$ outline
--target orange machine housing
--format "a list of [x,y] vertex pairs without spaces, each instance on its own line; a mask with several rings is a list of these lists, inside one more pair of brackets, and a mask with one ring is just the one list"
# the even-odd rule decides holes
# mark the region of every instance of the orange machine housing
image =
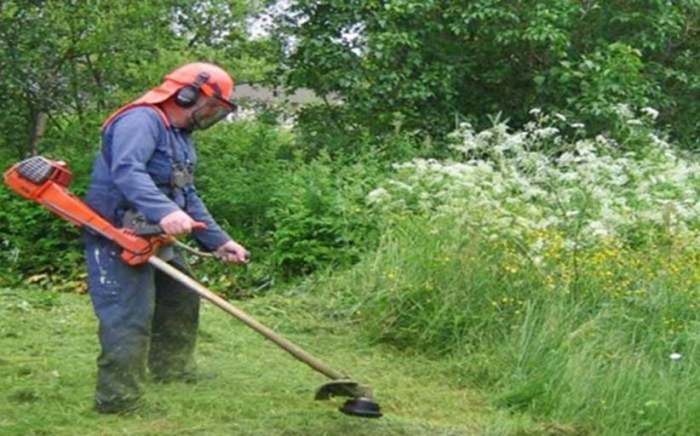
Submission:
[[167,237],[161,236],[145,238],[136,236],[132,230],[116,228],[88,206],[79,198],[67,190],[72,178],[72,174],[65,162],[53,161],[40,156],[35,156],[14,165],[4,173],[4,181],[7,186],[23,197],[41,204],[56,214],[80,227],[86,227],[111,240],[123,248],[121,258],[128,264],[134,266],[146,263],[149,257],[156,253],[159,247],[169,241]]

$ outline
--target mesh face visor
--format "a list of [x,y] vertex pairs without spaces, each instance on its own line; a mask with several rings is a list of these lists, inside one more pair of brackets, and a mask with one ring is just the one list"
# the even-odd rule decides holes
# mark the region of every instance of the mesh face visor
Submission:
[[192,120],[195,128],[202,130],[210,127],[237,110],[237,106],[233,103],[217,96],[213,96],[206,99],[203,104],[192,112]]

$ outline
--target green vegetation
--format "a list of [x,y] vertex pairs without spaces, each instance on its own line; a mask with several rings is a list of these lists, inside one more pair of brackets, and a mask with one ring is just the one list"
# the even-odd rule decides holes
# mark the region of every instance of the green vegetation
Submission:
[[94,359],[98,350],[95,335],[96,325],[87,296],[51,293],[25,287],[17,290],[0,289],[2,323],[0,333],[3,349],[0,359],[0,434],[98,435],[139,434],[228,435],[413,435],[524,434],[558,426],[535,424],[526,417],[510,417],[489,407],[477,393],[457,387],[444,372],[445,364],[379,347],[372,347],[345,332],[349,325],[323,321],[310,315],[317,305],[316,301],[296,295],[273,297],[245,302],[243,307],[334,366],[345,369],[358,379],[371,381],[387,416],[379,420],[366,420],[345,416],[336,410],[343,402],[339,399],[323,402],[313,401],[314,390],[327,380],[295,360],[211,305],[204,305],[198,350],[198,364],[201,370],[217,376],[194,385],[149,383],[147,395],[148,406],[138,414],[126,417],[102,416],[91,409],[94,381]]
[[[294,35],[297,49],[282,62],[289,85],[309,87],[322,94],[333,92],[340,94],[346,104],[335,109],[334,119],[343,121],[329,124],[335,135],[361,135],[366,128],[374,134],[386,134],[399,126],[408,131],[419,130],[421,135],[441,136],[455,128],[454,120],[466,119],[481,128],[489,126],[488,115],[500,112],[521,126],[528,118],[527,112],[534,106],[575,116],[596,132],[609,129],[616,119],[614,107],[621,102],[639,107],[648,106],[661,110],[663,125],[668,125],[674,136],[693,148],[698,110],[696,103],[700,82],[697,38],[700,3],[696,0],[650,0],[577,1],[567,0],[509,1],[480,0],[464,2],[446,0],[354,1],[302,0],[294,1],[286,18],[283,36]],[[316,115],[326,120],[327,111]]]
[[[260,80],[271,64],[264,55],[275,51],[265,42],[249,41],[243,25],[246,18],[256,11],[256,2],[215,0],[198,1],[168,0],[155,2],[90,0],[83,2],[12,0],[0,4],[0,68],[3,72],[0,82],[0,103],[7,108],[0,125],[0,148],[12,150],[19,156],[32,152],[50,150],[57,145],[68,145],[83,150],[98,142],[99,125],[108,114],[126,101],[140,95],[176,66],[195,59],[214,60],[236,73],[237,80]],[[71,142],[61,135],[72,133]],[[252,52],[256,54],[255,61],[248,58]]]
[[541,122],[524,131],[510,131],[503,123],[478,133],[466,125],[452,135],[456,160],[415,160],[398,166],[394,177],[368,195],[374,211],[382,215],[386,228],[378,249],[347,272],[330,274],[319,286],[319,294],[336,296],[327,309],[337,317],[359,319],[367,339],[450,359],[454,362],[454,381],[486,392],[495,406],[560,422],[585,434],[692,434],[698,423],[693,398],[700,394],[697,384],[699,343],[697,310],[700,294],[696,200],[700,188],[697,163],[681,159],[671,147],[638,122],[629,132],[640,152],[626,152],[624,146],[603,138],[566,143],[558,134],[558,129],[541,123],[549,117],[535,111]]
[[358,421],[338,414],[333,406],[311,402],[312,388],[324,380],[216,310],[205,309],[199,356],[203,369],[219,372],[219,378],[196,386],[150,385],[147,409],[132,418],[99,417],[89,409],[97,345],[94,322],[85,291],[79,231],[0,187],[0,434],[136,433],[235,434],[526,434],[693,435],[699,426],[700,226],[700,162],[695,152],[700,77],[697,51],[700,5],[698,1],[517,1],[295,1],[277,16],[277,30],[268,37],[252,39],[244,23],[270,2],[213,0],[146,2],[43,2],[12,0],[0,4],[0,99],[7,110],[0,122],[0,165],[4,168],[33,151],[68,161],[76,176],[72,191],[83,194],[98,145],[100,122],[116,107],[156,83],[163,74],[182,62],[200,58],[222,64],[241,80],[310,88],[328,99],[293,113],[293,127],[276,122],[289,108],[264,107],[254,119],[238,119],[195,134],[200,160],[196,183],[210,210],[231,234],[252,250],[254,262],[245,270],[194,260],[200,280],[225,296],[244,299],[242,306],[330,363],[373,385],[387,416],[379,422]]

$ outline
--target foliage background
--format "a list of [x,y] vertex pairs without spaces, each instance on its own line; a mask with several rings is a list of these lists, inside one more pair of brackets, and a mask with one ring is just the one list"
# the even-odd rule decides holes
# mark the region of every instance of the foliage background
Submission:
[[698,70],[697,37],[700,4],[697,0],[665,1],[597,1],[545,0],[536,2],[483,0],[458,2],[442,0],[415,1],[405,0],[386,1],[356,0],[344,2],[305,0],[292,2],[289,13],[279,19],[285,24],[283,37],[294,36],[295,48],[282,64],[287,84],[311,88],[323,95],[334,91],[342,96],[345,103],[336,116],[344,121],[334,128],[340,134],[356,133],[359,126],[381,135],[399,124],[405,129],[419,129],[423,135],[441,136],[455,128],[455,120],[466,119],[478,127],[488,127],[488,115],[501,112],[518,126],[527,121],[527,111],[533,107],[575,116],[596,132],[608,130],[615,121],[614,106],[619,103],[657,108],[662,112],[661,125],[673,127],[673,135],[691,148],[697,125]]

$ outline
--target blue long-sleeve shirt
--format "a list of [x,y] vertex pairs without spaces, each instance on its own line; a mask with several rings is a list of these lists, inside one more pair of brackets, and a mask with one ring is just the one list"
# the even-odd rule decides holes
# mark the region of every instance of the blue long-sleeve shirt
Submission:
[[166,127],[156,111],[149,107],[135,107],[124,112],[109,124],[102,133],[102,149],[94,164],[90,187],[86,196],[86,202],[104,217],[114,224],[120,227],[123,214],[130,209],[134,209],[144,215],[147,221],[157,223],[165,216],[179,209],[183,210],[195,220],[205,222],[208,229],[194,232],[193,236],[207,249],[214,250],[231,239],[214,220],[197,193],[193,183],[181,188],[172,188],[171,181],[174,160],[195,168],[197,159],[194,147],[187,131],[173,127]]

